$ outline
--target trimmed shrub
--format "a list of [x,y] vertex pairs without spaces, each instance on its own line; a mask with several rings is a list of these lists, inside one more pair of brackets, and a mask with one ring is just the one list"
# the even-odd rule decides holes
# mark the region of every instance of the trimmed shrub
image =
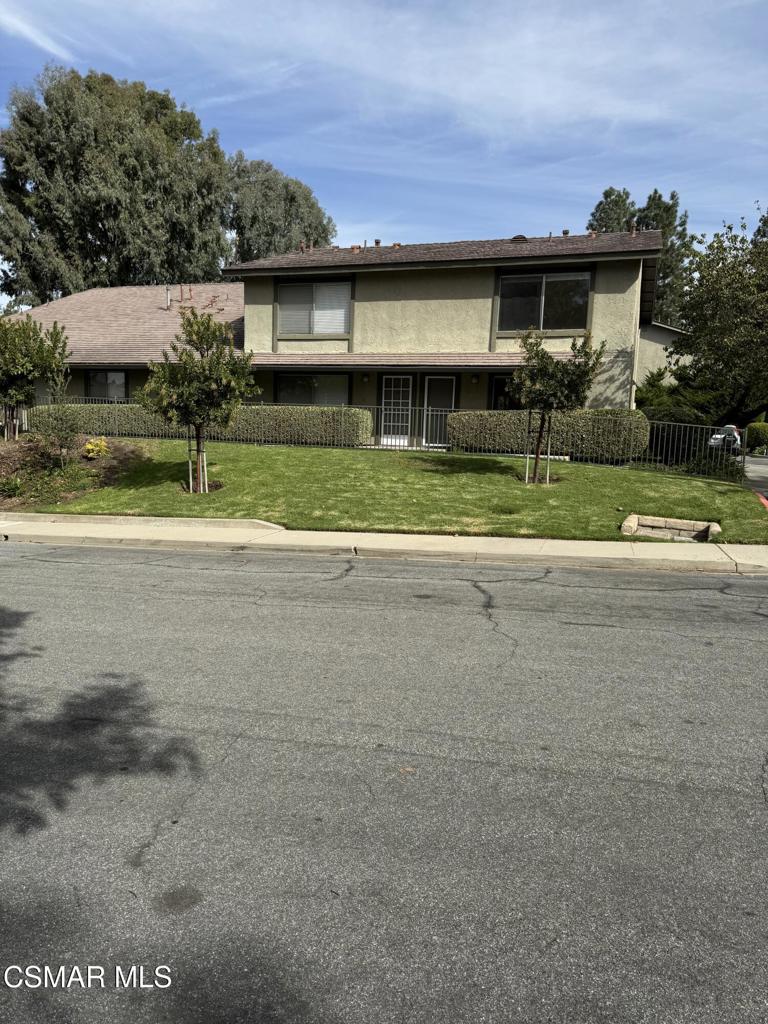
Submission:
[[[637,411],[614,409],[582,409],[569,412],[552,413],[551,454],[589,461],[606,462],[626,462],[638,457],[646,451],[649,434],[649,423],[645,416]],[[447,418],[448,441],[454,449],[470,452],[522,454],[527,448],[528,411],[524,410],[510,411],[464,411],[450,413]],[[534,413],[532,420],[532,430],[538,426],[538,414]]]
[[768,447],[768,423],[757,421],[749,424],[746,430],[746,443],[748,451],[754,451],[755,449]]
[[[371,411],[341,406],[275,406],[257,405],[241,407],[228,428],[212,428],[207,435],[209,440],[235,441],[248,443],[356,447],[372,443],[373,421]],[[187,438],[186,428],[172,425],[135,404],[123,403],[73,404],[67,406],[76,419],[78,433],[110,437]],[[44,433],[55,418],[55,406],[40,405],[29,411],[30,430]]]
[[[151,414],[138,405],[125,403],[69,403],[67,407],[75,418],[78,432],[91,436],[159,437],[168,438],[186,437],[186,429],[168,426],[162,419]],[[46,433],[56,418],[56,410],[62,406],[52,404],[35,406],[29,410],[29,430],[40,433]]]
[[714,452],[707,450],[679,464],[675,468],[680,472],[690,475],[703,476],[733,482],[740,482],[743,478],[743,466],[741,460],[730,455]]
[[356,447],[372,443],[373,419],[369,410],[340,406],[279,406],[258,405],[241,407],[230,427],[223,430],[211,429],[210,439],[251,441],[262,444],[310,445],[326,446]]
[[682,424],[707,425],[706,417],[688,405],[670,403],[657,406],[644,406],[641,410],[650,421]]

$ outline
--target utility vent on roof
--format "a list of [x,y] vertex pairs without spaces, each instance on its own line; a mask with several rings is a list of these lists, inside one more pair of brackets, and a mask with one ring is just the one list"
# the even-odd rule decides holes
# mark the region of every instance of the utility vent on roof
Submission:
[[512,237],[511,241],[516,242],[528,242],[527,236],[522,234],[518,234]]

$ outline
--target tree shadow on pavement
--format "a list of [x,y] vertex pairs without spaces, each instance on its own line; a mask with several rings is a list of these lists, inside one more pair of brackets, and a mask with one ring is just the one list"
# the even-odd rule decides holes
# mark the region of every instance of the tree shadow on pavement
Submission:
[[185,737],[159,738],[154,708],[140,679],[114,674],[102,675],[99,680],[65,696],[56,712],[46,715],[36,701],[12,689],[3,679],[17,660],[39,656],[39,648],[7,649],[12,634],[23,626],[29,615],[0,607],[0,829],[11,828],[21,835],[47,826],[50,811],[64,811],[84,780],[100,782],[117,775],[171,775],[183,769],[199,772],[199,760],[194,747]]
[[[174,971],[171,992],[175,1006],[169,1019],[178,1024],[252,1024],[341,1024],[342,1018],[329,1006],[328,993],[323,992],[317,978],[305,973],[309,967],[289,958],[285,960],[273,949],[269,949],[256,942],[249,941],[243,946],[239,945],[231,950],[219,948],[202,952],[199,959],[206,964],[206,972]],[[155,999],[158,1009],[165,1003],[161,994]]]

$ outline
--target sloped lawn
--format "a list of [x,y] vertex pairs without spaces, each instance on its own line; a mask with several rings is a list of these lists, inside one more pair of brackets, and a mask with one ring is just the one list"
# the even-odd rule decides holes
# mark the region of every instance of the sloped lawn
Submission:
[[618,539],[620,523],[629,512],[721,522],[724,541],[768,544],[768,513],[754,494],[735,484],[654,471],[555,463],[551,486],[524,486],[522,459],[382,451],[332,450],[221,444],[209,445],[209,479],[222,481],[222,488],[207,495],[188,495],[181,486],[186,477],[186,446],[182,441],[139,442],[148,457],[126,468],[111,485],[101,487],[69,501],[37,505],[36,511],[103,514],[261,518],[292,528],[545,537],[572,539]]

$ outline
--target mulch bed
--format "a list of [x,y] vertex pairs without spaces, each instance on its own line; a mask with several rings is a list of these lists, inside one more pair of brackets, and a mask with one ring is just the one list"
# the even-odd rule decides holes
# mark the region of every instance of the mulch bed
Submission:
[[[94,476],[94,488],[107,485],[119,477],[128,466],[147,457],[142,447],[116,439],[107,439],[109,455],[94,459],[87,459],[81,452],[90,435],[82,435],[77,438],[75,459],[92,471]],[[39,442],[28,437],[24,437],[18,441],[7,442],[0,440],[0,478],[22,475],[28,476],[50,472],[51,466],[42,454]],[[0,510],[22,509],[29,499],[23,493],[12,496],[0,496]]]

